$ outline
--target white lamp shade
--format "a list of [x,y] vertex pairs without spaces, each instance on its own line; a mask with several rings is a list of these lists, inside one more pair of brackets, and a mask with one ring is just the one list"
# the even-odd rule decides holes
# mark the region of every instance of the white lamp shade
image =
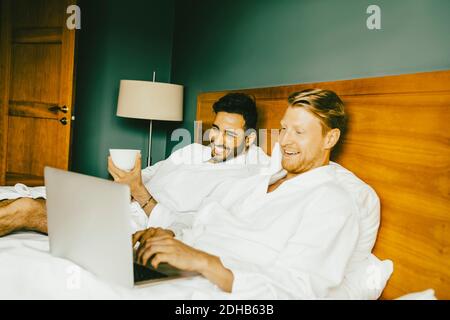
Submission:
[[179,85],[164,83],[143,81],[127,80],[121,80],[120,87],[117,110],[117,116],[142,119],[153,120],[179,121],[183,121],[183,86]]

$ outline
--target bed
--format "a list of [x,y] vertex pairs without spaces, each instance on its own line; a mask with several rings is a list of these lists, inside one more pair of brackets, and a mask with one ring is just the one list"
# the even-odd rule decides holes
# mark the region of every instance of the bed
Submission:
[[267,129],[258,131],[258,144],[269,154],[277,138],[279,122],[286,107],[286,100],[290,93],[308,88],[331,89],[342,97],[349,115],[349,128],[344,138],[343,147],[333,155],[333,159],[349,169],[375,189],[381,200],[382,218],[374,253],[381,259],[391,259],[394,263],[394,271],[382,295],[381,299],[391,299],[413,292],[433,288],[438,299],[450,299],[450,129],[450,70],[421,73],[348,80],[301,84],[242,90],[234,90],[202,93],[198,96],[195,135],[195,142],[204,143],[204,132],[211,127],[213,119],[212,104],[226,93],[235,91],[248,93],[256,98],[259,115],[258,128]]
[[[449,174],[450,155],[448,126],[450,106],[450,70],[426,73],[273,87],[241,90],[255,96],[260,115],[258,126],[269,130],[260,132],[259,145],[269,153],[277,137],[279,122],[286,107],[286,98],[292,92],[312,87],[318,87],[334,90],[344,99],[350,118],[349,129],[344,139],[343,148],[334,155],[334,159],[351,170],[375,189],[380,197],[382,206],[382,220],[374,252],[381,260],[388,259],[394,261],[394,271],[382,295],[382,299],[392,299],[411,293],[433,288],[438,299],[450,299],[450,221]],[[119,287],[102,281],[68,261],[50,256],[47,237],[31,233],[19,233],[0,239],[0,298],[43,298],[76,299],[80,298],[137,299],[189,299],[224,298],[223,293],[205,279],[197,278],[159,286],[134,290]],[[202,133],[209,128],[214,116],[210,105],[228,91],[200,93],[197,106],[197,120],[203,123],[196,130],[196,142],[202,142]]]

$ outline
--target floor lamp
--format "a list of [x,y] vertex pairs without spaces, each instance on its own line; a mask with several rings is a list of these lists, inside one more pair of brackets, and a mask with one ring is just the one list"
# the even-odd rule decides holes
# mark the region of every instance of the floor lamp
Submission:
[[129,118],[142,119],[150,120],[149,129],[148,156],[147,166],[151,165],[152,120],[175,121],[183,121],[183,86],[174,84],[145,81],[127,80],[121,80],[119,94],[117,110],[117,116]]

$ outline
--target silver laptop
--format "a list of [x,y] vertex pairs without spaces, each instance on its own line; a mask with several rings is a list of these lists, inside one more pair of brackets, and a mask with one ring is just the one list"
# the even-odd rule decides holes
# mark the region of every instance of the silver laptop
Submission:
[[106,280],[129,287],[152,284],[157,282],[195,276],[199,274],[179,270],[167,264],[161,264],[156,271],[151,265],[143,266],[134,262],[131,234],[130,191],[129,186],[102,179],[49,167],[45,167],[44,173],[47,198],[48,230],[51,254],[71,260],[81,267]]

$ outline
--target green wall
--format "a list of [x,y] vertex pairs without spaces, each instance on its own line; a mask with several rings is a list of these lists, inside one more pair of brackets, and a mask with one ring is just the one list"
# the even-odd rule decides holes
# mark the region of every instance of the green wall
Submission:
[[[120,78],[150,80],[154,69],[158,72],[157,80],[185,85],[185,111],[182,126],[192,131],[197,95],[201,92],[375,76],[437,70],[450,68],[450,0],[229,0],[225,1],[213,0],[83,0],[80,5],[82,12],[82,29],[79,33],[77,80],[72,166],[73,170],[107,178],[106,159],[109,148],[138,148],[147,154],[147,121],[117,118],[115,112]],[[165,158],[178,142],[172,142],[165,134],[181,124],[160,122],[154,124],[153,149],[153,163]],[[366,29],[366,8],[371,4],[380,5],[382,12],[382,30],[374,31]]]
[[[185,119],[183,126],[191,130],[195,119],[196,97],[200,92],[344,79],[445,69],[450,69],[450,1],[446,0],[243,0],[178,0],[176,4],[176,18],[172,67],[172,81],[185,85]],[[381,6],[382,30],[374,31],[366,29],[366,9],[371,3]],[[167,154],[175,144],[169,142]]]
[[[101,177],[108,178],[107,165],[108,148],[134,148],[142,150],[144,163],[146,158],[148,141],[148,121],[129,119],[117,117],[116,112],[119,84],[121,79],[152,80],[153,69],[157,71],[157,81],[166,82],[170,81],[174,18],[174,1],[144,0],[123,1],[115,0],[86,0],[80,2],[82,24],[78,35],[77,78],[76,82],[75,115],[72,152],[72,170]],[[154,121],[153,132],[152,159],[154,163],[164,157],[166,141],[165,128],[167,124]]]

